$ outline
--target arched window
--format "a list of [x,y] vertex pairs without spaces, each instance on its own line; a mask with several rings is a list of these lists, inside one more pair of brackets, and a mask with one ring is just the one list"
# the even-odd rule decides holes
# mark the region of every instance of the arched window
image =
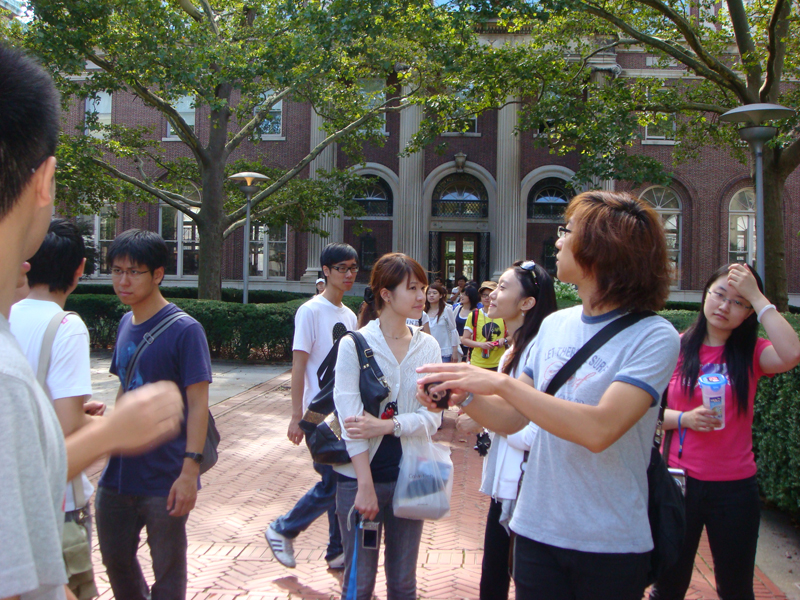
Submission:
[[458,217],[479,219],[488,217],[488,194],[483,184],[474,176],[464,173],[456,173],[444,177],[434,188],[432,199],[432,217]]
[[735,193],[729,204],[729,262],[736,262],[745,263],[755,266],[756,257],[756,200],[753,188],[745,188]]
[[367,187],[362,197],[353,198],[363,209],[367,216],[393,216],[393,197],[391,187],[381,178],[374,175],[368,175],[364,177],[368,182]]
[[566,181],[557,177],[548,177],[537,182],[529,192],[527,202],[527,214],[529,219],[561,219],[569,202],[574,194]]
[[681,221],[682,204],[679,196],[672,189],[661,186],[656,186],[646,189],[639,197],[651,205],[661,217],[665,233],[669,258],[673,264],[672,283],[673,287],[678,287],[680,282]]

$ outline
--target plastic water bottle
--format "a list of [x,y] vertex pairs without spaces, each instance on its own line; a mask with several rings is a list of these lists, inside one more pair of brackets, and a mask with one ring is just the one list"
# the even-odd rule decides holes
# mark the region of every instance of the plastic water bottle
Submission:
[[703,407],[712,410],[715,414],[715,418],[719,420],[719,424],[715,429],[723,429],[725,426],[725,390],[728,380],[726,376],[721,374],[709,374],[698,377],[698,384],[701,386]]

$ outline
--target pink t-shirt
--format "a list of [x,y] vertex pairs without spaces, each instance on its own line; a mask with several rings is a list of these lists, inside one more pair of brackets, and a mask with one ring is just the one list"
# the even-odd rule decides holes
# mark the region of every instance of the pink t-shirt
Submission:
[[[753,375],[750,379],[746,414],[740,413],[736,407],[730,382],[725,389],[725,428],[708,432],[700,432],[685,429],[682,457],[678,459],[679,443],[678,429],[674,430],[670,447],[669,466],[682,468],[693,478],[708,481],[733,481],[755,476],[756,468],[752,447],[752,428],[754,399],[759,378],[766,375],[760,368],[760,358],[764,349],[772,345],[770,341],[758,337],[753,360]],[[669,383],[668,408],[680,411],[689,411],[702,404],[702,393],[699,386],[695,386],[692,396],[687,396],[680,383],[680,361]],[[700,375],[718,373],[727,375],[727,366],[724,361],[724,346],[711,346],[703,345],[700,350]]]

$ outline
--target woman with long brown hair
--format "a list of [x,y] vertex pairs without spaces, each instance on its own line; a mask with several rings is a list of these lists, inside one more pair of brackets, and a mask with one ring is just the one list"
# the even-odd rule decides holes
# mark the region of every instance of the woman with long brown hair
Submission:
[[430,333],[439,344],[441,350],[442,362],[459,362],[459,337],[457,331],[455,319],[455,312],[446,305],[446,289],[440,284],[431,284],[426,292],[425,312],[429,318]]
[[[406,319],[420,319],[425,299],[426,274],[420,264],[404,254],[394,253],[382,256],[372,267],[370,287],[360,314],[360,329],[388,383],[391,391],[380,407],[381,418],[376,418],[364,410],[359,387],[359,363],[352,337],[341,340],[336,368],[334,399],[351,463],[333,467],[339,475],[337,490],[337,510],[345,552],[345,571],[343,579],[343,597],[348,597],[352,569],[356,567],[357,599],[364,600],[372,599],[379,556],[378,548],[365,547],[353,514],[356,510],[363,519],[379,523],[378,546],[380,542],[380,529],[384,529],[385,563],[388,597],[394,600],[416,600],[416,567],[423,521],[395,517],[393,510],[393,498],[405,445],[413,440],[427,442],[436,431],[440,421],[439,412],[431,412],[416,400],[417,366],[441,360],[439,345],[431,336],[406,323]],[[357,543],[357,559],[354,565],[353,556]]]

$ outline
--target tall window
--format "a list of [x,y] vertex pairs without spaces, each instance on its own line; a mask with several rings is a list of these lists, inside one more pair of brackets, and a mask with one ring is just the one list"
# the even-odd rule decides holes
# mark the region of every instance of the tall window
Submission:
[[757,258],[756,253],[756,200],[753,188],[746,188],[737,192],[730,201],[729,210],[729,262],[736,262],[745,263],[755,266]]
[[[273,104],[262,123],[257,127],[257,131],[262,137],[275,136],[280,136],[282,132],[282,100]],[[273,95],[274,91],[271,90],[266,92],[262,95],[263,101]],[[254,107],[254,113],[261,109],[261,105]]]
[[[477,120],[477,115],[472,114],[468,114],[460,107],[453,116],[456,121],[452,123],[447,133],[455,134],[466,133],[478,133]],[[459,91],[454,94],[454,98],[460,103],[465,102],[468,91]]]
[[116,235],[117,218],[114,215],[114,211],[112,207],[103,207],[100,211],[99,215],[82,215],[77,218],[78,222],[84,224],[89,237],[97,251],[96,255],[98,263],[95,273],[106,275],[111,274],[106,262],[109,248]]
[[362,197],[353,198],[362,208],[367,216],[392,216],[393,212],[393,195],[390,187],[382,178],[373,175],[365,176],[365,178],[369,183]]
[[[105,92],[97,92],[96,96],[87,98],[86,101],[85,112],[88,117],[93,116],[96,120],[97,125],[102,126],[106,126],[111,124],[112,103],[112,94]],[[88,123],[93,119],[87,118],[87,125],[85,129],[85,134],[99,139],[104,138],[105,132],[95,126],[94,123]]]
[[[175,109],[191,129],[194,130],[195,124],[195,98],[192,96],[184,96],[176,101],[173,105]],[[171,123],[167,120],[167,133],[166,137],[177,139],[178,137],[177,133],[173,130]]]
[[377,258],[377,247],[376,238],[370,234],[366,234],[360,238],[360,247],[359,258],[361,264],[365,270],[371,269]]
[[549,177],[541,180],[535,184],[528,194],[527,207],[527,214],[529,219],[550,219],[561,220],[568,204],[574,194],[566,181],[557,177]]
[[[365,79],[360,82],[362,94],[363,94],[367,103],[367,108],[371,110],[382,106],[386,101],[386,82],[382,79]],[[379,115],[369,126],[371,130],[378,130],[385,134],[387,133],[386,124],[386,112]]]
[[479,219],[488,217],[488,194],[483,184],[474,176],[464,173],[456,173],[444,177],[434,188],[432,199],[432,217],[458,217]]
[[286,263],[287,225],[282,225],[269,227],[261,224],[251,224],[250,239],[249,274],[255,277],[286,278]]
[[182,276],[197,276],[199,269],[199,234],[197,226],[193,220],[182,212],[167,204],[160,204],[159,209],[159,220],[160,234],[165,241],[170,252],[169,262],[165,270],[165,275]]
[[677,287],[680,281],[681,219],[682,205],[679,197],[672,189],[661,186],[655,186],[648,189],[639,197],[651,205],[661,217],[665,233],[669,258],[672,263],[672,286]]

